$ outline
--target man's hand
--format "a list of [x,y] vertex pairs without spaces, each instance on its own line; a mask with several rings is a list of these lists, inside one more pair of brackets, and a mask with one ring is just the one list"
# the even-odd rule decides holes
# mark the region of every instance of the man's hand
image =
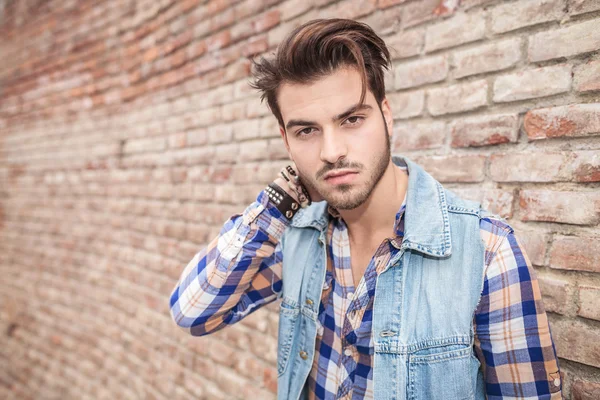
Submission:
[[[324,200],[320,195],[320,194],[304,184],[302,180],[302,177],[294,163],[292,162],[290,165],[293,169],[299,178],[300,185],[305,188],[310,197],[312,201],[318,202]],[[280,175],[273,181],[284,189],[287,193],[291,195],[293,199],[299,202],[297,193],[292,189],[289,186],[286,180]]]

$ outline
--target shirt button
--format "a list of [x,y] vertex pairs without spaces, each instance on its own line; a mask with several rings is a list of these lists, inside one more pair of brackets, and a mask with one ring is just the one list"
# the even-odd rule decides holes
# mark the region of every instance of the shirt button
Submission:
[[308,355],[306,351],[303,350],[299,352],[301,358],[303,359],[307,359]]
[[553,383],[555,383],[553,384],[557,387],[560,386],[560,379],[556,378]]
[[351,349],[348,348],[344,350],[344,354],[347,356],[352,356],[352,352]]
[[348,292],[346,296],[347,299],[350,300],[352,298],[353,294],[354,293]]
[[310,299],[306,299],[306,304],[311,305],[313,304],[313,301]]

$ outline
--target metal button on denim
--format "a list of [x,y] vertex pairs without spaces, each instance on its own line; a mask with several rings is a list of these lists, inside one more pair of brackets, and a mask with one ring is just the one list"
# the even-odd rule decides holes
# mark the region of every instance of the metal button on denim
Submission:
[[306,299],[306,304],[311,305],[313,304],[313,301],[310,299]]
[[308,355],[306,351],[303,350],[299,352],[301,358],[303,359],[307,359]]

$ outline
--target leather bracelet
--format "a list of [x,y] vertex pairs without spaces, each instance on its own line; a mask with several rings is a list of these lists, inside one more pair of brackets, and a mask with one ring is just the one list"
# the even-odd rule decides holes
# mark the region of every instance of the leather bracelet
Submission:
[[265,187],[265,192],[274,203],[277,209],[289,220],[291,220],[300,207],[298,202],[288,193],[278,185],[276,183],[272,182]]

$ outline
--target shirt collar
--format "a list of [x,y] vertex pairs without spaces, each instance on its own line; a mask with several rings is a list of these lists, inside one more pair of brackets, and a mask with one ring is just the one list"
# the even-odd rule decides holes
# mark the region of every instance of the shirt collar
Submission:
[[[395,216],[394,226],[393,230],[397,237],[390,238],[392,243],[395,247],[399,248],[401,240],[394,240],[400,238],[401,239],[404,235],[401,223],[402,218],[404,214],[406,203],[407,193],[406,195],[406,191],[402,203]],[[338,210],[329,204],[327,207],[327,211],[330,215],[330,217],[335,219],[342,218]]]

